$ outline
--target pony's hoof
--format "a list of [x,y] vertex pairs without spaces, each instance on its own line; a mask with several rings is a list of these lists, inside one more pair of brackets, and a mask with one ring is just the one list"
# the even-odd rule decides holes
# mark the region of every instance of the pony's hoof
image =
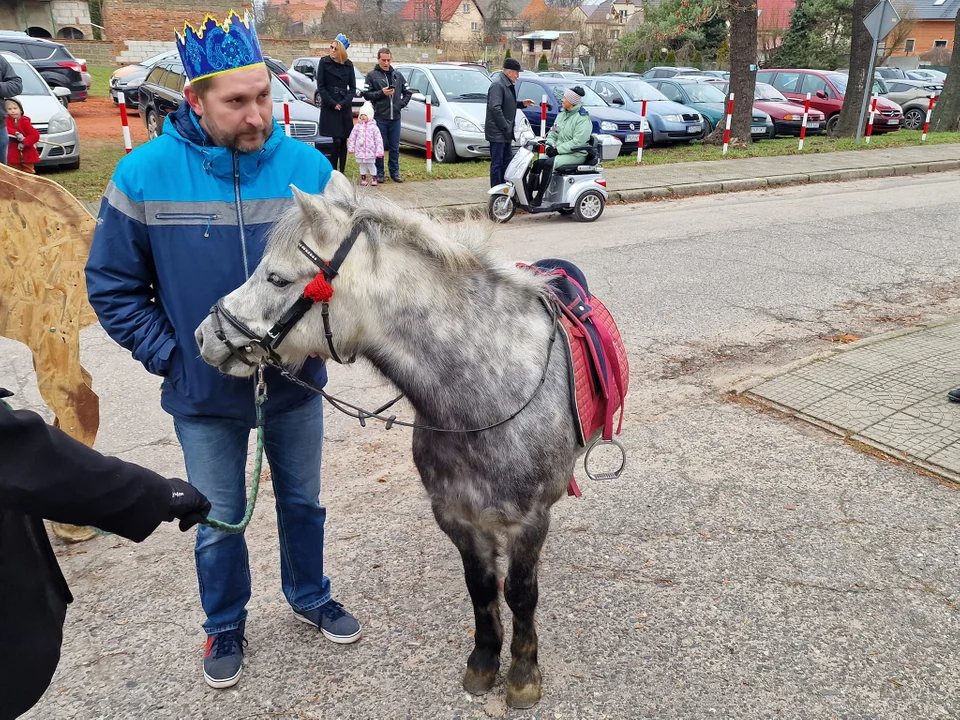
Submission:
[[463,678],[463,689],[474,695],[483,695],[490,691],[495,682],[497,674],[497,670],[481,672],[468,667]]
[[506,699],[508,706],[514,709],[526,709],[531,707],[538,703],[542,695],[541,683],[537,682],[518,687],[510,685],[508,685]]

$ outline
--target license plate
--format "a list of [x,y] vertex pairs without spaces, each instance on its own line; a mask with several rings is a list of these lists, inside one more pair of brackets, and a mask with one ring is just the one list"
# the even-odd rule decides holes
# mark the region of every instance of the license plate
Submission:
[[702,125],[692,125],[687,127],[686,132],[689,134],[696,134],[702,132]]
[[766,134],[766,126],[751,126],[751,134]]
[[626,136],[625,141],[627,143],[639,142],[639,134],[630,134]]
[[889,125],[898,125],[900,121],[899,119],[891,119],[887,121],[888,126]]
[[810,121],[808,120],[805,126],[808,128],[815,129],[819,129],[820,125],[820,121]]

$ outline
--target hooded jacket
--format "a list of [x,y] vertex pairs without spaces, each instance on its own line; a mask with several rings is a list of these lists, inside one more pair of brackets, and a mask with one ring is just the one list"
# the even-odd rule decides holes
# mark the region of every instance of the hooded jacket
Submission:
[[[165,122],[162,135],[121,159],[104,195],[86,269],[89,299],[105,331],[153,374],[163,377],[160,405],[173,416],[239,419],[255,425],[254,379],[225,376],[201,359],[193,334],[217,300],[243,284],[259,263],[270,229],[283,212],[293,205],[291,184],[312,195],[322,192],[332,172],[329,162],[312,146],[287,137],[274,120],[272,134],[258,152],[242,153],[211,145],[186,101]],[[265,416],[294,407],[308,399],[311,393],[293,385],[268,368],[269,397],[263,408]],[[326,382],[326,370],[319,359],[308,359],[299,376],[320,386]]]
[[375,121],[371,118],[368,122],[361,120],[356,123],[348,139],[348,151],[354,153],[358,162],[373,162],[376,158],[385,156],[381,133]]

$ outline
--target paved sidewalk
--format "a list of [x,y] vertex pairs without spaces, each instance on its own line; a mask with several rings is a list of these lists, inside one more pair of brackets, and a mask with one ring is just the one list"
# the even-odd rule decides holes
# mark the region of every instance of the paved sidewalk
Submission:
[[[814,182],[824,182],[960,169],[960,144],[941,144],[879,150],[868,150],[653,165],[605,170],[611,202],[637,202],[650,199],[757,189]],[[385,191],[405,206],[422,208],[435,215],[456,219],[485,214],[487,203],[488,178],[484,177],[406,183],[402,185],[386,184]]]
[[960,405],[947,401],[946,392],[960,384],[960,320],[947,321],[894,332],[854,343],[827,356],[803,361],[775,379],[764,381],[748,390],[748,396],[832,431],[866,444],[960,483]]

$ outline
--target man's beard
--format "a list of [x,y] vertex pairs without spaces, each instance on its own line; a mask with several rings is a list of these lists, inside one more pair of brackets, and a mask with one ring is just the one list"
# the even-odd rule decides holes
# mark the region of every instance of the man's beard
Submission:
[[217,126],[207,115],[200,119],[202,125],[210,138],[216,146],[224,147],[233,151],[249,153],[259,151],[271,134],[273,129],[272,123],[267,124],[262,130],[245,133],[240,132],[228,133]]

